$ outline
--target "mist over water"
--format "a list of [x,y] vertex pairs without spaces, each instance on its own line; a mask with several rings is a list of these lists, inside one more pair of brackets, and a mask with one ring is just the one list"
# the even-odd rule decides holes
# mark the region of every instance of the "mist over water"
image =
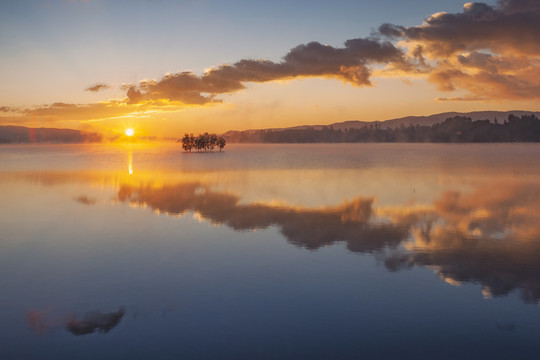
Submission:
[[540,146],[533,144],[406,144],[228,145],[223,153],[183,153],[179,144],[158,145],[98,145],[2,146],[0,152],[0,228],[0,306],[0,358],[172,358],[459,358],[536,358],[540,336]]

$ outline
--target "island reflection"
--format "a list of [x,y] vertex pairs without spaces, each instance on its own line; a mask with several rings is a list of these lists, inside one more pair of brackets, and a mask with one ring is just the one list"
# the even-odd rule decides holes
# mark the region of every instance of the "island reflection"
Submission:
[[[334,207],[310,208],[272,205],[262,203],[242,204],[239,197],[233,194],[216,192],[203,184],[194,182],[156,187],[125,185],[119,187],[118,200],[132,205],[148,207],[165,214],[180,215],[192,212],[212,223],[225,225],[235,230],[263,229],[272,226],[277,226],[289,243],[312,250],[342,241],[350,251],[357,253],[381,252],[388,270],[393,271],[419,266],[435,269],[439,276],[450,284],[456,285],[466,282],[482,284],[485,297],[506,295],[516,289],[520,289],[524,302],[538,302],[540,297],[540,188],[536,182],[499,183],[480,186],[470,192],[446,191],[427,207],[404,206],[397,208],[374,207],[374,198],[357,198]],[[394,249],[390,252],[382,251],[389,248]]]

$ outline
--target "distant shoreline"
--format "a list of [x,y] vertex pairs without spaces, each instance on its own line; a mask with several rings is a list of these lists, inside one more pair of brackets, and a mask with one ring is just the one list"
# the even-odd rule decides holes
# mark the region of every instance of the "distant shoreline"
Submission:
[[87,143],[99,143],[103,141],[103,138],[101,134],[70,129],[46,128],[32,128],[20,126],[0,126],[0,144],[17,144],[48,143],[64,144]]
[[540,120],[534,114],[517,116],[511,114],[505,119],[499,121],[496,117],[493,121],[489,119],[473,121],[470,117],[456,116],[431,125],[402,125],[393,127],[383,126],[383,123],[363,124],[359,127],[335,128],[331,125],[316,128],[308,126],[301,128],[253,130],[238,132],[228,132],[223,135],[228,143],[513,143],[518,142],[531,143],[540,142]]
[[[528,112],[524,111],[502,112],[490,111],[492,112],[445,113],[426,116],[415,116],[374,122],[348,121],[326,125],[308,125],[284,128],[235,131],[228,131],[220,135],[229,144],[243,143],[248,144],[267,143],[271,144],[346,143],[535,143],[540,142],[540,112]],[[35,144],[82,144],[117,143],[122,138],[106,139],[101,134],[70,129],[44,128],[33,128],[9,125],[0,127],[0,145]],[[181,138],[160,138],[153,136],[149,137],[140,137],[125,143],[181,141]],[[443,117],[450,114],[460,115],[443,119]],[[483,120],[480,116],[487,116]]]

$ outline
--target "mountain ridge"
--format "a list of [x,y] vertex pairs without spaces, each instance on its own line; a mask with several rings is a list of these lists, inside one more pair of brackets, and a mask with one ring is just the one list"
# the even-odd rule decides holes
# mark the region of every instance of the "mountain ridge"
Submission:
[[331,128],[335,130],[357,129],[372,125],[382,129],[398,128],[402,126],[432,126],[442,122],[449,118],[458,117],[462,117],[471,118],[472,121],[487,120],[491,123],[498,121],[504,121],[511,115],[518,116],[533,115],[540,118],[540,111],[511,110],[509,111],[480,111],[460,112],[454,111],[422,116],[407,116],[379,121],[350,120],[323,125],[303,125],[280,128],[252,129],[244,130],[230,130],[222,134],[229,142],[260,142],[257,138],[268,132],[275,132],[295,130],[321,130]]
[[520,116],[527,115],[534,115],[540,118],[540,111],[510,110],[512,111],[483,111],[461,112],[446,112],[423,116],[408,116],[383,120],[372,121],[354,120],[349,120],[341,122],[332,123],[325,125],[303,125],[280,128],[249,129],[245,130],[229,130],[222,135],[228,135],[240,133],[252,134],[259,131],[275,131],[308,129],[320,130],[326,127],[332,127],[336,130],[342,130],[350,128],[359,128],[368,125],[380,124],[381,129],[392,127],[398,127],[402,124],[405,126],[413,125],[414,126],[419,125],[430,126],[443,121],[449,118],[458,116],[469,117],[474,121],[483,120],[489,120],[493,123],[495,119],[500,120],[504,120],[510,115]]

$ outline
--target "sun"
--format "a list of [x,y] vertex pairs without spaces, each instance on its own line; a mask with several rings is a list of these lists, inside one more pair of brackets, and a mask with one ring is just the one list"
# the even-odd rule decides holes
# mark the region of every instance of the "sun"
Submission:
[[129,137],[133,136],[135,133],[135,131],[131,128],[127,128],[125,131],[125,135]]

